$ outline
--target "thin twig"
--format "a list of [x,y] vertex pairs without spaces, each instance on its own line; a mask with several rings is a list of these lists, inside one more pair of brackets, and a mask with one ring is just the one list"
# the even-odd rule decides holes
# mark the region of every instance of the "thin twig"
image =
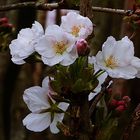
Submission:
[[110,13],[122,15],[126,15],[132,11],[130,10],[116,9],[109,8],[99,7],[92,7],[92,10],[98,12]]
[[5,11],[15,10],[27,7],[31,7],[36,9],[37,10],[51,10],[60,8],[63,9],[63,8],[66,9],[64,8],[69,9],[73,9],[75,10],[79,8],[76,6],[70,7],[72,6],[66,5],[63,1],[63,0],[61,2],[55,3],[48,3],[34,2],[25,2],[13,4],[6,5],[0,6],[0,12]]
[[[20,9],[26,7],[31,7],[36,9],[37,10],[51,10],[60,8],[61,9],[68,9],[79,10],[79,6],[70,5],[66,4],[63,0],[61,2],[55,3],[49,3],[33,2],[25,2],[13,4],[6,5],[0,6],[0,12],[5,11],[15,10]],[[127,15],[131,10],[115,9],[110,8],[98,7],[92,7],[92,10],[97,12],[112,13],[122,15]]]
[[136,35],[136,33],[135,30],[129,38],[130,40],[134,38]]

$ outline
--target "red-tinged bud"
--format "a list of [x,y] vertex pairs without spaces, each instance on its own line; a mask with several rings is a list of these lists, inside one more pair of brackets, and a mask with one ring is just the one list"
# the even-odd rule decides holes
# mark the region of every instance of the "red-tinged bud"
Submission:
[[5,24],[0,25],[0,30],[7,31],[11,31],[14,26],[12,24],[8,23],[3,23]]
[[121,106],[118,106],[115,110],[120,113],[126,110],[126,107],[123,105],[119,105]]
[[122,100],[120,101],[118,101],[117,104],[118,106],[122,105],[125,106],[126,102]]
[[125,96],[121,99],[123,100],[127,103],[129,103],[131,100],[129,96]]
[[13,25],[9,23],[5,23],[0,26],[8,28],[13,28]]
[[140,15],[140,9],[136,9],[135,14]]
[[136,21],[140,19],[140,18],[137,14],[133,14],[130,16],[131,20],[132,20]]
[[110,103],[110,106],[113,107],[117,107],[118,105],[118,101],[114,99],[112,99]]
[[2,18],[0,18],[0,25],[6,23],[8,23],[8,18],[6,17]]
[[90,49],[86,40],[82,39],[81,39],[77,41],[76,44],[77,49],[79,57],[80,56],[85,56],[89,54],[90,50]]

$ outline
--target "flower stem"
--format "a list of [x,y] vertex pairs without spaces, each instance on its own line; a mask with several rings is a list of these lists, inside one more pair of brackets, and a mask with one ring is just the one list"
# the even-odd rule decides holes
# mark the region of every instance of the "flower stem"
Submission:
[[91,116],[95,109],[98,102],[103,96],[105,92],[106,88],[111,80],[110,76],[109,78],[108,76],[105,81],[102,85],[102,87],[100,93],[98,93],[93,102],[91,106],[90,105],[89,114]]

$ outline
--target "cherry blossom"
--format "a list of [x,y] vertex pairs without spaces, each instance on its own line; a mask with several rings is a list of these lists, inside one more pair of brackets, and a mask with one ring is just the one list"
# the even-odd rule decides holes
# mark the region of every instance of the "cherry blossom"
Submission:
[[[134,46],[132,41],[126,36],[120,40],[118,41],[116,41],[111,35],[104,43],[102,47],[102,51],[99,51],[96,56],[96,62],[99,68],[106,71],[109,75],[110,77],[114,78],[118,78],[131,79],[135,77],[138,71],[138,70],[135,65],[137,64],[135,60],[136,60],[136,57],[134,57]],[[140,66],[140,63],[139,64]]]
[[93,25],[89,18],[88,17],[84,17],[74,12],[69,12],[66,16],[62,16],[62,22],[60,26],[62,28],[67,32],[71,34],[75,37],[76,37],[77,40],[82,38],[85,39],[92,33],[93,29]]
[[26,28],[21,30],[18,35],[17,39],[14,39],[11,43],[9,47],[10,48],[10,52],[12,56],[12,59],[10,59],[14,62],[12,63],[19,64],[23,64],[25,63],[24,59],[25,59],[30,55],[35,52],[35,46],[38,40],[44,33],[42,25],[36,21],[35,22],[32,26],[32,28]]
[[75,38],[71,35],[63,31],[59,26],[55,25],[51,25],[46,28],[45,35],[41,38],[36,46],[36,51],[41,55],[42,61],[46,64],[50,66],[52,66],[59,63],[62,65],[67,66],[73,63],[77,59],[78,55],[77,50],[75,46]]
[[50,127],[51,132],[54,133],[54,134],[59,132],[59,130],[57,127],[57,123],[62,121],[64,117],[64,111],[66,111],[69,105],[68,103],[64,103],[64,102],[57,103],[51,98],[50,94],[51,90],[49,88],[49,81],[47,76],[43,81],[42,83],[42,87],[38,86],[31,87],[25,90],[24,93],[23,98],[28,107],[31,112],[31,113],[24,118],[23,123],[26,128],[32,131],[36,132],[40,132],[44,130],[49,127]]

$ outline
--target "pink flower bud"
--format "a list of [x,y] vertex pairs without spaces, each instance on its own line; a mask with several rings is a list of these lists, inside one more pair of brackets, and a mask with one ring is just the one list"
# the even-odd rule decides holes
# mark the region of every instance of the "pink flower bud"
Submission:
[[8,23],[8,18],[6,17],[2,18],[0,18],[0,25],[6,23]]
[[89,54],[90,50],[90,49],[86,40],[82,39],[81,39],[77,41],[76,44],[77,49],[79,57],[80,56],[85,56]]
[[131,100],[129,96],[124,96],[122,99],[127,103],[129,103]]
[[13,25],[8,23],[3,23],[5,24],[0,25],[0,32],[2,32],[7,33],[12,31],[13,27]]
[[112,99],[111,103],[110,101],[110,106],[113,107],[117,107],[118,103],[117,105],[118,101],[114,99]]
[[116,110],[116,111],[121,113],[122,112],[126,110],[126,107],[123,105],[118,106],[115,110]]
[[120,101],[118,101],[117,104],[118,106],[122,105],[125,106],[126,102],[122,100]]

